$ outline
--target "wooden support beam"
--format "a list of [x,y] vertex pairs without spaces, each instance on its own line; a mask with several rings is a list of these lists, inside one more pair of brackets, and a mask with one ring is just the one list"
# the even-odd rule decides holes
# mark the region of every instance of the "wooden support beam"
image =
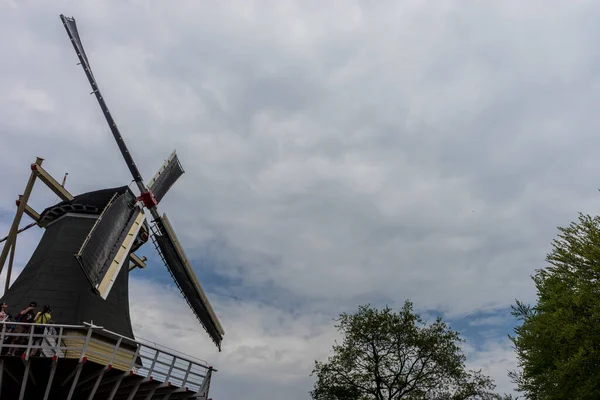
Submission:
[[74,197],[60,184],[48,173],[38,164],[35,168],[32,164],[32,169],[36,176],[43,182],[56,194],[64,201],[71,201]]
[[133,253],[130,254],[130,259],[131,263],[129,266],[129,272],[137,267],[142,269],[146,267],[145,261],[147,260],[147,257],[143,256],[142,258],[139,257]]
[[0,255],[0,275],[2,271],[10,248],[14,245],[20,221],[25,210],[25,207],[33,188],[36,177],[34,170],[40,167],[44,159],[37,157],[35,163],[31,165],[32,172],[22,196],[22,200],[19,205],[14,219],[9,232],[7,240]]
[[148,393],[146,397],[145,396],[145,400],[151,400],[154,395],[154,394],[158,388],[158,386],[154,386]]
[[20,392],[19,396],[19,400],[23,400],[25,396],[26,387],[29,380],[29,374],[31,361],[27,360],[25,363],[25,369],[23,377],[21,384]]
[[129,395],[127,398],[127,400],[133,400],[139,388],[144,381],[145,380],[139,380],[130,391]]
[[8,365],[4,365],[4,371],[15,383],[20,384],[21,382],[21,380],[17,379],[12,372],[8,369]]
[[6,293],[7,292],[10,285],[10,282],[15,253],[17,236],[15,235],[13,239],[13,243],[10,250],[9,262],[8,263],[6,279],[4,293]]
[[106,368],[102,368],[97,377],[94,385],[91,391],[88,396],[88,400],[93,400],[93,399],[106,371],[108,370],[108,367],[104,367]]
[[105,374],[104,373],[107,368],[107,366],[105,366],[105,367],[91,375],[82,380],[78,383],[77,388],[81,388],[83,386],[87,383],[90,382],[95,379],[101,374]]
[[71,400],[78,382],[81,372],[82,371],[84,362],[80,361],[77,366],[76,368],[76,372],[68,395],[67,400]]
[[[29,205],[25,204],[25,208],[24,212],[31,218],[35,221],[38,222],[40,218],[40,214],[30,207]],[[23,195],[19,195],[18,199],[16,203],[17,208],[23,200]]]
[[[10,249],[9,262],[8,261],[7,273],[4,292],[5,293],[8,291],[10,284],[12,269],[13,264],[17,238],[18,233],[30,227],[29,225],[21,230],[17,230],[16,234],[12,238],[12,245]],[[16,202],[17,207],[19,207],[23,201],[25,204],[24,213],[28,215],[31,218],[37,223],[40,218],[40,214],[35,211],[30,206],[26,204],[26,200],[24,200],[24,195],[19,195],[18,199]],[[0,267],[0,271],[2,270]]]
[[[7,237],[5,238],[6,242],[0,254],[0,275],[2,272],[10,250],[10,258],[8,267],[4,293],[8,290],[10,283],[10,279],[16,243],[16,238],[19,232],[19,224],[24,213],[38,223],[41,215],[27,204],[33,188],[36,178],[38,178],[63,200],[68,201],[73,200],[73,196],[49,174],[42,168],[43,158],[37,157],[35,163],[31,164],[31,173],[23,194],[19,196],[16,202],[17,207],[17,211]],[[33,225],[21,229],[24,230]]]
[[72,370],[69,374],[63,381],[61,384],[61,386],[65,387],[70,380],[75,376],[81,363],[79,363],[77,368]]
[[28,205],[26,205],[25,208],[24,212],[31,218],[35,221],[38,222],[40,217],[40,214],[38,213]]
[[[34,376],[30,368],[29,373],[29,378],[35,387],[36,385],[37,387],[37,383]],[[28,360],[21,359],[25,367],[28,362],[30,361]]]
[[121,374],[115,383],[108,398],[106,399],[111,400],[113,400],[118,390],[121,383],[125,377],[129,376],[129,373],[125,372],[122,374]]
[[52,361],[52,365],[45,392],[43,400],[48,400],[50,392],[52,387],[53,381],[57,367],[58,359],[57,357],[53,357]]

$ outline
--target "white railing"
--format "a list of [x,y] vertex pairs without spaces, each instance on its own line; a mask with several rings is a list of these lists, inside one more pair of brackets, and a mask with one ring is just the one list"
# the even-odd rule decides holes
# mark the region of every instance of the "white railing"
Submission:
[[[81,363],[88,359],[105,364],[109,369],[119,363],[119,368],[139,376],[197,392],[202,385],[210,367],[205,361],[159,346],[154,343],[132,339],[91,324],[80,325],[37,324],[14,322],[0,322],[0,356],[12,355],[19,356],[25,360],[38,356],[54,358],[79,358]],[[43,333],[36,333],[34,327],[44,327]],[[21,325],[24,329],[17,329]]]

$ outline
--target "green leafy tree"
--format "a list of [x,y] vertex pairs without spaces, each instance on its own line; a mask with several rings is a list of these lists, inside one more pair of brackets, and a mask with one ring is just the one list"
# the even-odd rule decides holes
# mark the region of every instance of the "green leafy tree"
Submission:
[[522,322],[515,328],[515,336],[511,337],[517,354],[519,369],[509,374],[526,399],[537,400],[570,399],[600,399],[600,217],[580,214],[578,220],[565,228],[560,227],[558,237],[552,244],[552,249],[546,259],[549,265],[545,268],[538,270],[532,278],[537,289],[537,304],[530,306],[517,301],[512,313]]
[[407,301],[399,313],[389,308],[378,310],[368,305],[360,307],[356,314],[341,314],[335,325],[343,335],[343,343],[333,345],[333,355],[325,362],[316,361],[313,373],[316,377],[312,398],[318,400],[396,400],[401,399],[418,400],[422,399],[435,400],[506,399],[491,393],[495,386],[489,377],[482,375],[480,371],[470,371],[465,368],[465,358],[459,346],[462,340],[457,332],[453,331],[439,318],[428,326],[413,310],[412,302]]

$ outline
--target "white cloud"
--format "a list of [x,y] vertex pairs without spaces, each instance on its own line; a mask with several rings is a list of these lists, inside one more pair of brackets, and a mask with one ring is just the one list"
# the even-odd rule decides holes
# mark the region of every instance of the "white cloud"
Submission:
[[322,359],[326,357],[337,335],[329,315],[324,313],[286,312],[277,308],[250,301],[235,301],[218,297],[214,298],[214,306],[219,310],[220,318],[227,323],[226,339],[227,343],[220,354],[191,314],[185,302],[174,288],[156,284],[144,279],[133,279],[131,283],[131,314],[136,335],[206,360],[219,370],[215,377],[212,396],[216,398],[237,398],[243,396],[249,399],[259,399],[269,394],[269,387],[274,384],[282,389],[296,388],[287,398],[305,398],[312,385],[309,375],[316,359]]
[[479,318],[477,318],[469,322],[469,326],[496,326],[510,324],[512,319],[510,314],[505,314],[501,315],[496,315]]
[[516,392],[513,384],[508,376],[508,371],[516,370],[517,366],[517,362],[516,355],[508,338],[496,338],[487,340],[475,350],[472,346],[467,343],[463,347],[468,360],[467,365],[470,369],[477,370],[481,369],[482,373],[493,377],[497,386],[496,392],[517,395],[520,393]]
[[[136,278],[131,281],[131,313],[136,335],[163,345],[172,346],[176,349],[208,361],[218,369],[212,394],[214,398],[238,398],[259,399],[269,395],[272,385],[275,391],[288,389],[286,399],[305,399],[314,382],[309,376],[316,360],[325,360],[338,336],[328,313],[311,313],[300,310],[292,313],[248,300],[234,301],[220,297],[215,298],[214,305],[220,312],[220,317],[229,324],[223,351],[218,353],[197,322],[188,312],[186,304],[174,288],[154,283],[145,279]],[[516,368],[516,358],[507,338],[487,338],[484,343],[476,347],[469,342],[462,345],[468,358],[467,366],[495,378],[498,393],[512,393],[513,387],[506,372]]]

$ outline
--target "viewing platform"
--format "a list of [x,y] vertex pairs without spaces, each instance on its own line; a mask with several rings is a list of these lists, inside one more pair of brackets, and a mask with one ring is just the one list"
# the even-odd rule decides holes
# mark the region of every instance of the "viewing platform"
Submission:
[[[142,399],[196,399],[207,400],[212,372],[216,371],[204,361],[145,340],[128,338],[94,325],[29,324],[14,322],[0,322],[0,398],[8,400],[87,399],[127,400]],[[14,328],[19,325],[27,328],[27,333],[13,333]]]

